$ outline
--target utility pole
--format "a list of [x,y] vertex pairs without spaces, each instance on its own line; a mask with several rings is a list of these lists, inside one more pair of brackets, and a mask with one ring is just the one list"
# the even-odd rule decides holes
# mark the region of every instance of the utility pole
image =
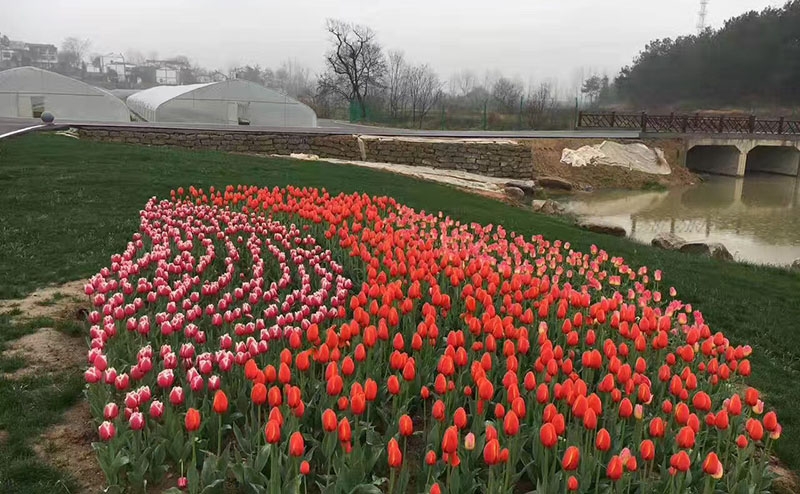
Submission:
[[698,13],[697,27],[696,25],[698,35],[703,33],[707,27],[706,21],[707,17],[707,7],[710,0],[700,0],[700,9]]

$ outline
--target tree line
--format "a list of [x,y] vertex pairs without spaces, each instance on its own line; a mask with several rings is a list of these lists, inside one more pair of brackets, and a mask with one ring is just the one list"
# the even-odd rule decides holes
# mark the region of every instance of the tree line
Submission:
[[679,110],[714,107],[733,107],[748,110],[770,107],[786,107],[800,103],[800,0],[792,0],[780,8],[768,8],[760,12],[752,11],[729,20],[718,30],[707,29],[699,34],[656,40],[649,43],[630,66],[623,68],[613,83],[599,98],[600,103],[622,103],[637,109],[661,110],[668,108]]

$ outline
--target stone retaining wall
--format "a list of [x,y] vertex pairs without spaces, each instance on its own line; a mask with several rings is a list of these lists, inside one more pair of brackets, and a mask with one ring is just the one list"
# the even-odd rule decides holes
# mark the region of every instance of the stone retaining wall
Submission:
[[78,130],[81,138],[99,141],[160,146],[172,146],[196,149],[288,155],[295,153],[315,154],[322,158],[369,161],[461,170],[496,177],[530,179],[533,173],[532,151],[530,145],[524,142],[505,139],[455,139],[312,134],[282,134],[244,131],[157,129],[126,127],[110,127],[82,126]]
[[298,134],[285,134],[236,131],[163,129],[100,127],[87,127],[79,127],[79,135],[84,138],[95,141],[181,147],[204,150],[214,150],[230,152],[245,152],[288,155],[294,153],[314,154],[324,157],[352,160],[361,160],[361,154],[355,137],[347,135]]
[[532,178],[532,148],[524,142],[501,139],[432,139],[396,137],[360,136],[360,140],[364,143],[366,161],[428,166],[435,168],[455,169],[488,176],[511,178]]

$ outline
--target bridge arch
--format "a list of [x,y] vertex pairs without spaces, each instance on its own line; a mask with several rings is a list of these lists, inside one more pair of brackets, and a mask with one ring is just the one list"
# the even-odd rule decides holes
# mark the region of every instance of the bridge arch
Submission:
[[745,163],[744,162],[745,156],[738,146],[725,144],[698,144],[691,147],[688,151],[686,157],[686,167],[693,171],[733,176],[740,176],[744,174]]
[[775,145],[757,145],[750,150],[747,154],[746,160],[745,173],[749,173],[758,172],[794,176],[800,175],[800,151],[797,146]]

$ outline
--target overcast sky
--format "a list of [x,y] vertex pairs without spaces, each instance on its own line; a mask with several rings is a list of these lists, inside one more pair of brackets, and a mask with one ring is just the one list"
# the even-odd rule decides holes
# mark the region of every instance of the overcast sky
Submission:
[[[323,68],[323,55],[328,46],[324,19],[331,17],[366,24],[375,29],[384,47],[403,50],[411,61],[429,63],[446,79],[461,68],[470,68],[479,73],[497,70],[525,81],[555,78],[563,85],[572,84],[580,68],[612,74],[629,62],[650,39],[694,33],[700,0],[292,0],[288,1],[270,0],[0,0],[0,32],[13,39],[59,45],[65,37],[74,36],[92,40],[91,51],[98,53],[138,51],[148,58],[156,52],[162,58],[183,54],[207,68],[227,69],[244,64],[276,66],[289,57],[317,72]],[[782,5],[783,1],[755,0],[711,0],[708,7],[708,24],[717,28],[728,18],[747,11]]]

